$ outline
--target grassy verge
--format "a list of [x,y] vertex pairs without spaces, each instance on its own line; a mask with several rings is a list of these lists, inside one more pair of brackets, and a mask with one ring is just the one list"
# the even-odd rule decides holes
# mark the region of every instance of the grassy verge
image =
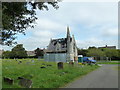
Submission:
[[109,62],[97,62],[97,64],[120,64],[120,62],[115,61],[117,62],[111,61],[107,61]]
[[[94,65],[92,66],[86,65],[83,67],[79,66],[81,65],[75,64],[73,65],[75,66],[71,66],[67,63],[64,63],[64,69],[62,70],[58,70],[57,65],[57,63],[53,62],[47,62],[35,60],[35,62],[31,62],[28,64],[25,63],[31,60],[22,60],[22,63],[20,64],[18,64],[18,61],[12,60],[3,60],[2,65],[3,63],[2,68],[2,73],[3,77],[8,77],[14,79],[14,85],[8,85],[8,84],[3,82],[3,83],[2,87],[5,88],[22,88],[22,87],[18,85],[19,80],[18,82],[17,78],[21,76],[32,80],[33,84],[32,83],[32,88],[57,88],[63,86],[67,83],[72,81],[73,80],[77,77],[82,76],[98,68],[100,66]],[[43,63],[44,63],[46,68],[39,68],[41,67]],[[51,64],[53,66],[47,66],[47,64]]]
[[2,89],[2,60],[0,58],[0,89]]

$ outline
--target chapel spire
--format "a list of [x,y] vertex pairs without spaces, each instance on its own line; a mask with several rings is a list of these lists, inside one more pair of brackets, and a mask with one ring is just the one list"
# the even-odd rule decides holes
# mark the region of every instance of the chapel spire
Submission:
[[69,25],[68,27],[67,25],[67,40],[70,36]]

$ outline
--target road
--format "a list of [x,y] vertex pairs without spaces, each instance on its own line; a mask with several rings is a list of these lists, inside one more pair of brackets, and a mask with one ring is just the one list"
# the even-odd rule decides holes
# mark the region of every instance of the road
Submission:
[[90,73],[86,75],[81,78],[74,81],[66,85],[64,88],[118,88],[118,71],[115,67],[118,65],[107,65],[103,64],[101,67],[94,71],[93,71]]

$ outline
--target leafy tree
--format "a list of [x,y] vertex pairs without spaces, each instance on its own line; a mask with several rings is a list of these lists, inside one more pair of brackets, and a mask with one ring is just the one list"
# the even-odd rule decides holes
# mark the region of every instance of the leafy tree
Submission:
[[120,49],[116,50],[118,51],[118,57],[120,57]]
[[88,49],[97,49],[94,45],[93,47],[89,47]]
[[11,58],[11,51],[4,51],[2,54],[2,58]]
[[119,57],[118,52],[119,54],[118,50],[114,49],[104,48],[103,50],[105,53],[107,57],[111,58],[111,59],[115,57]]
[[120,49],[116,50],[118,51],[118,56],[117,60],[120,60]]
[[24,47],[23,49],[23,44],[19,44],[17,45],[12,49],[11,54],[11,58],[26,58],[27,56],[27,51],[26,51]]
[[88,49],[87,57],[88,56],[93,56],[97,58],[100,57],[105,57],[105,53],[99,49],[92,48],[94,49]]
[[7,46],[14,44],[16,44],[16,42],[14,41],[16,37],[17,34],[19,33],[23,33],[25,36],[25,31],[28,27],[32,27],[33,29],[34,25],[33,24],[37,18],[36,15],[36,9],[38,8],[40,10],[44,10],[44,9],[48,10],[48,5],[52,5],[56,10],[58,8],[58,4],[57,6],[58,1],[53,1],[55,2],[32,2],[34,3],[30,2],[2,2],[2,28],[0,36],[1,40],[0,39],[0,44],[5,45],[9,45]]
[[44,51],[39,48],[38,47],[35,51],[36,57],[43,56],[44,55]]
[[81,55],[86,56],[88,51],[84,49],[79,49],[78,47],[78,55]]

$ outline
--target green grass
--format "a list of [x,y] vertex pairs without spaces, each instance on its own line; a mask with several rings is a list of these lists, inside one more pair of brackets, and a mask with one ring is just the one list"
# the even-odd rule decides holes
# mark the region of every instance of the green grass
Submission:
[[[26,62],[27,62],[30,60],[28,59],[25,60],[22,60],[23,63],[22,64],[18,64],[18,62],[14,60],[3,60],[2,63],[2,76],[4,77],[8,77],[14,79],[14,85],[7,85],[9,84],[3,82],[2,87],[5,88],[22,88],[22,87],[18,85],[18,82],[17,77],[20,77],[21,76],[32,80],[33,84],[32,83],[32,88],[57,88],[63,86],[67,83],[72,81],[73,80],[77,77],[83,76],[84,75],[98,68],[100,66],[94,65],[92,66],[86,65],[83,67],[79,66],[81,65],[75,64],[74,67],[70,66],[68,63],[64,63],[64,69],[62,70],[58,70],[57,65],[57,63],[53,62],[47,62],[35,60],[35,61],[33,64],[31,61],[31,63],[27,65]],[[50,64],[53,66],[46,66],[45,64],[46,68],[41,69],[42,63],[46,64]],[[33,65],[34,64],[36,65]]]
[[110,61],[104,62],[106,61],[100,61],[102,62],[97,62],[97,64],[120,64],[120,62],[118,61]]
[[0,58],[0,89],[2,89],[2,60]]

